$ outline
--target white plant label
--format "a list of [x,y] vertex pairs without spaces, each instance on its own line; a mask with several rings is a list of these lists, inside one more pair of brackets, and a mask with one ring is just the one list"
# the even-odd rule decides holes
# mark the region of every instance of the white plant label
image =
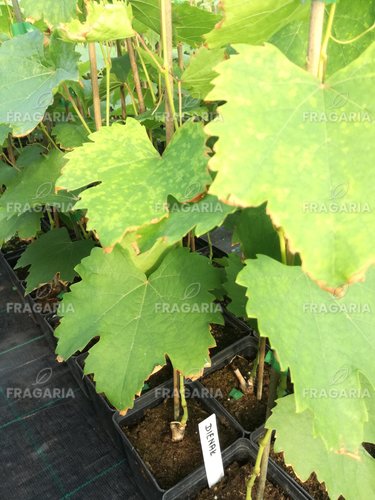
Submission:
[[224,470],[223,465],[220,445],[217,427],[216,414],[213,414],[198,425],[206,473],[208,484],[210,488],[220,481],[224,476]]

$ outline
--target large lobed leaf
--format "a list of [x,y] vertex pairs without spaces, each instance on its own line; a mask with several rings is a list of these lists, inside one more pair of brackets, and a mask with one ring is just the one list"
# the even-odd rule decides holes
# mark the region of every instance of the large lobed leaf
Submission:
[[26,17],[36,20],[44,19],[49,25],[55,26],[63,22],[67,22],[77,17],[77,0],[26,0],[22,0],[21,6]]
[[72,282],[76,275],[74,268],[82,259],[88,255],[94,246],[93,240],[81,240],[72,242],[66,228],[62,227],[48,232],[40,236],[39,238],[29,245],[17,263],[16,269],[30,266],[28,275],[26,279],[26,293],[30,293],[33,290],[50,281],[58,274],[61,281]]
[[206,42],[210,48],[222,47],[228,44],[239,43],[260,44],[267,40],[275,33],[283,27],[296,19],[304,18],[308,17],[309,8],[307,4],[303,5],[300,0],[253,0],[249,1],[239,0],[221,0],[220,4],[223,10],[224,14],[223,20],[215,26],[213,30],[205,35]]
[[60,26],[60,33],[63,38],[69,41],[80,42],[99,42],[129,38],[135,35],[132,25],[132,11],[131,6],[122,1],[115,0],[111,3],[87,3],[87,16],[84,24],[78,20],[74,20]]
[[39,148],[30,147],[25,149],[23,154],[19,158],[16,165],[17,168],[12,175],[7,174],[8,178],[5,183],[7,189],[0,198],[0,213],[8,219],[29,212],[41,212],[43,207],[47,205],[52,206],[63,212],[67,212],[71,210],[77,198],[72,193],[54,193],[55,183],[60,174],[65,161],[64,156],[61,152],[53,151],[47,157],[39,155]]
[[28,239],[34,237],[41,228],[41,222],[42,214],[35,212],[26,212],[18,216],[14,215],[9,219],[7,219],[7,214],[1,211],[0,212],[0,247],[2,245],[16,235],[21,239]]
[[[219,75],[215,81],[215,89],[208,95],[208,99],[228,101],[219,109],[221,120],[210,123],[206,128],[211,135],[220,137],[215,146],[216,154],[208,165],[218,173],[209,191],[223,201],[242,206],[257,206],[268,200],[267,209],[275,225],[284,228],[291,250],[301,254],[304,270],[317,280],[332,287],[360,278],[375,256],[375,248],[369,236],[370,227],[374,227],[375,217],[373,187],[375,183],[374,156],[372,145],[375,104],[372,90],[375,80],[375,43],[348,66],[333,75],[323,84],[305,71],[289,62],[275,46],[254,47],[243,45],[234,46],[239,53],[215,68]],[[338,100],[341,107],[337,113]]]
[[93,142],[86,144],[65,156],[70,160],[63,170],[63,174],[58,181],[58,186],[71,190],[83,187],[95,182],[101,183],[84,191],[76,207],[88,209],[89,228],[97,232],[103,246],[112,248],[123,236],[126,232],[147,223],[156,222],[167,215],[165,206],[169,195],[173,195],[180,203],[191,200],[204,191],[211,180],[207,170],[207,158],[205,154],[205,138],[202,125],[198,123],[187,122],[176,133],[162,157],[154,148],[147,135],[146,129],[135,120],[128,117],[126,125],[116,124],[103,128],[89,137]]
[[248,288],[247,315],[258,319],[259,331],[263,337],[268,337],[273,348],[277,351],[282,370],[290,368],[295,394],[297,413],[310,409],[314,417],[314,428],[324,441],[328,449],[338,452],[357,453],[364,436],[364,427],[369,418],[366,403],[367,393],[360,382],[359,372],[375,387],[375,367],[373,360],[375,349],[374,329],[375,325],[375,266],[368,271],[365,282],[353,284],[336,296],[323,290],[298,267],[285,266],[268,257],[259,255],[257,260],[247,260],[245,269],[239,274],[237,282]]
[[189,64],[182,75],[181,79],[183,86],[189,90],[192,97],[200,99],[204,99],[213,88],[212,80],[218,75],[213,68],[225,59],[225,50],[221,48],[210,50],[205,47],[201,47],[190,59]]
[[[330,499],[336,499],[341,495],[347,500],[367,500],[372,497],[375,490],[375,460],[361,447],[357,456],[340,452],[328,451],[320,437],[314,435],[314,423],[312,413],[308,410],[296,414],[294,396],[291,395],[279,400],[266,424],[267,428],[276,429],[276,435],[275,452],[283,451],[286,464],[292,465],[296,473],[302,481],[306,481],[314,470],[320,482],[325,483]],[[335,419],[340,419],[339,412]]]
[[48,49],[43,47],[44,35],[38,31],[33,31],[4,42],[0,48],[0,123],[8,124],[12,127],[14,136],[25,136],[34,129],[43,118],[45,112],[52,103],[54,93],[61,82],[68,80],[78,80],[77,60],[79,56],[74,51],[74,47],[53,37]]
[[209,329],[209,323],[222,323],[222,318],[213,302],[214,296],[208,291],[218,287],[220,279],[216,269],[211,266],[209,260],[182,248],[170,251],[157,270],[148,277],[136,268],[127,251],[116,245],[112,253],[106,254],[99,248],[94,249],[89,257],[83,260],[76,270],[83,280],[72,286],[70,293],[64,295],[61,311],[66,313],[56,331],[58,338],[57,353],[65,359],[85,347],[96,335],[101,338],[90,350],[85,366],[85,373],[93,373],[98,392],[104,392],[111,403],[121,410],[131,407],[135,395],[141,391],[144,381],[153,372],[165,364],[167,354],[175,368],[179,370],[186,376],[198,376],[209,362],[209,348],[216,345]]
[[[215,25],[221,18],[217,15],[205,10],[196,7],[187,3],[179,4],[172,4],[172,16],[173,36],[175,43],[180,42],[195,46],[201,43],[203,35],[213,29]],[[161,17],[159,0],[130,0],[130,4],[132,5],[135,18],[141,23],[155,31],[156,33],[161,34],[161,30],[160,21]]]

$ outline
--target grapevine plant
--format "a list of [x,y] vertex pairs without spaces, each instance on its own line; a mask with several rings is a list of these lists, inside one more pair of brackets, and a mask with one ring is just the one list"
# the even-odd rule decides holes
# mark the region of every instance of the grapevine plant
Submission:
[[[267,338],[280,371],[289,375],[294,391],[278,400],[266,424],[267,431],[256,465],[267,448],[271,430],[276,430],[275,451],[281,451],[303,481],[314,471],[332,498],[368,499],[375,490],[375,462],[366,445],[375,442],[374,290],[374,169],[375,1],[225,0],[218,1],[148,0],[7,0],[0,2],[0,144],[0,242],[5,248],[15,236],[28,244],[17,267],[28,267],[26,290],[29,294],[49,282],[69,289],[60,302],[57,353],[60,362],[89,346],[84,372],[92,374],[97,388],[122,414],[131,408],[145,381],[170,360],[176,385],[181,389],[182,418],[177,401],[175,416],[182,438],[187,416],[183,377],[198,378],[210,363],[210,350],[215,344],[210,325],[224,323],[217,298],[226,295],[229,311],[249,321],[256,319],[260,337],[259,368],[262,363]],[[216,262],[194,251],[196,238],[224,225],[230,228],[242,251]],[[258,471],[256,467],[249,482],[248,497]]]

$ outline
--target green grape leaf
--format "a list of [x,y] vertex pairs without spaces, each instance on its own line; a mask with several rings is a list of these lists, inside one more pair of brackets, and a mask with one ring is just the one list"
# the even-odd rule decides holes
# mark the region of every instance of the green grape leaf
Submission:
[[62,227],[43,234],[36,240],[30,244],[17,262],[16,269],[22,268],[30,266],[29,273],[26,279],[26,293],[29,293],[40,286],[49,282],[58,274],[61,281],[72,282],[76,275],[74,268],[83,258],[89,255],[95,244],[92,240],[81,240],[72,242],[66,228]]
[[126,83],[131,68],[130,63],[129,54],[124,55],[119,57],[115,57],[111,58],[111,74],[112,72],[120,83]]
[[12,127],[14,136],[24,136],[31,132],[42,120],[45,112],[53,101],[53,95],[60,83],[66,80],[78,80],[77,60],[78,56],[74,51],[74,47],[52,37],[49,48],[43,49],[44,35],[37,30],[26,34],[15,37],[3,43],[0,48],[0,76],[1,80],[0,95],[0,123],[8,124]]
[[191,58],[189,64],[181,76],[182,83],[185,88],[188,89],[193,98],[204,99],[213,88],[212,80],[218,75],[213,68],[225,59],[225,49],[218,49],[210,50],[205,47],[201,47]]
[[[354,39],[363,33],[374,24],[375,18],[375,0],[358,0],[354,3],[353,0],[341,0],[337,4],[332,34],[337,39],[341,41],[348,41]],[[275,45],[293,62],[302,67],[306,67],[306,58],[309,35],[309,19],[303,19],[289,24],[274,35],[269,41]],[[350,64],[355,59],[360,56],[365,49],[375,40],[375,30],[372,30],[352,43],[340,44],[331,39],[328,48],[327,76]],[[326,19],[327,19],[329,10],[326,10]]]
[[0,162],[0,186],[7,186],[17,175],[17,169],[3,162]]
[[[202,43],[202,38],[204,34],[213,29],[216,23],[220,22],[221,17],[215,14],[188,4],[189,3],[178,4],[174,3],[172,7],[172,16],[173,36],[175,43],[179,42],[183,42],[192,46]],[[159,0],[130,0],[130,4],[132,5],[135,18],[146,26],[150,28],[160,35],[161,31],[160,20],[161,16],[160,11],[160,4]]]
[[7,125],[0,124],[0,147],[2,146],[7,138],[9,133],[11,133],[11,130],[9,126]]
[[134,264],[137,268],[146,274],[149,274],[155,270],[165,256],[174,247],[161,239],[157,240],[152,247],[145,251],[141,252],[138,246],[138,236],[136,232],[132,232],[126,234],[119,244],[122,248],[126,249]]
[[43,19],[49,26],[55,26],[61,23],[70,21],[72,19],[77,17],[77,0],[37,0],[39,1],[31,0],[22,0],[21,6],[23,10],[25,17],[31,18],[35,21]]
[[160,35],[160,21],[161,17],[160,10],[160,4],[159,0],[129,0],[133,10],[134,17],[140,22]]
[[216,24],[221,20],[221,16],[217,15],[205,10],[192,6],[187,3],[173,5],[172,18],[173,35],[175,42],[182,42],[192,46],[195,46],[202,43],[202,39],[203,35],[213,29]]
[[336,450],[345,449],[355,453],[363,439],[364,425],[367,420],[366,398],[357,373],[361,372],[371,383],[375,382],[375,366],[372,360],[375,348],[374,337],[375,316],[372,312],[375,308],[375,266],[367,272],[365,283],[358,283],[348,286],[346,290],[338,290],[334,295],[322,289],[296,266],[286,266],[268,257],[259,255],[257,260],[247,260],[245,269],[238,276],[237,283],[248,288],[247,315],[258,319],[260,335],[269,338],[271,345],[277,352],[282,370],[290,369],[295,392],[297,413],[310,409],[314,415],[315,431],[322,437],[328,448]]
[[264,203],[258,207],[253,207],[241,210],[230,216],[233,227],[232,243],[240,243],[242,252],[246,258],[255,258],[257,254],[267,255],[277,260],[281,261],[280,247],[280,243],[278,235],[266,210],[268,204]]
[[[218,173],[209,191],[224,201],[241,206],[257,206],[268,200],[267,210],[275,226],[283,227],[292,253],[301,253],[304,270],[324,285],[335,288],[350,280],[359,280],[373,260],[375,247],[368,235],[369,226],[374,226],[373,187],[375,183],[374,154],[372,146],[374,106],[373,92],[375,63],[375,43],[366,52],[347,67],[330,77],[323,85],[310,74],[289,62],[277,48],[271,45],[259,47],[245,45],[235,46],[239,54],[215,68],[220,74],[215,81],[215,88],[206,98],[228,101],[218,110],[222,119],[210,123],[205,129],[212,135],[220,137],[215,146],[216,155],[210,160],[209,167]],[[337,112],[338,100],[341,108]]]
[[190,231],[194,230],[194,234],[198,237],[221,225],[227,216],[235,210],[235,208],[220,202],[215,196],[207,195],[198,202],[181,204],[171,199],[166,208],[168,211],[168,217],[164,218],[157,224],[151,224],[142,228],[138,232],[138,238],[137,243],[141,252],[147,251],[160,239],[164,241],[167,245],[173,245],[179,241]]
[[87,8],[88,11],[85,23],[82,23],[78,20],[74,20],[68,23],[60,25],[59,31],[62,38],[68,41],[79,42],[100,42],[124,39],[134,36],[135,33],[132,27],[132,11],[131,6],[122,1],[115,0],[111,3],[88,3]]
[[57,353],[65,359],[84,347],[96,336],[100,336],[100,341],[90,349],[85,365],[85,373],[94,373],[97,391],[104,392],[111,403],[121,411],[132,407],[134,396],[142,390],[144,382],[152,372],[166,364],[166,354],[175,368],[188,377],[198,377],[209,362],[209,348],[215,345],[209,326],[210,322],[222,324],[222,317],[213,301],[214,297],[209,291],[219,286],[219,277],[215,268],[211,266],[208,259],[183,248],[175,249],[168,254],[156,271],[148,277],[135,267],[127,251],[116,245],[111,254],[105,254],[102,249],[97,248],[75,269],[83,280],[71,287],[71,292],[64,295],[61,310],[66,312],[56,332],[58,339]]
[[146,129],[134,119],[128,118],[126,125],[115,124],[110,127],[105,127],[90,136],[91,141],[67,154],[68,162],[57,185],[70,191],[97,182],[101,183],[83,192],[76,208],[88,209],[88,228],[96,231],[104,247],[110,248],[123,237],[126,232],[135,229],[144,224],[157,221],[166,216],[165,205],[170,194],[182,203],[191,200],[206,190],[206,186],[212,181],[207,170],[207,157],[205,157],[205,137],[202,125],[198,123],[187,122],[177,131],[162,157],[154,148],[147,135]]
[[228,310],[238,317],[246,318],[246,307],[247,301],[246,292],[246,288],[240,285],[236,282],[239,272],[245,267],[239,255],[233,253],[222,259],[224,266],[225,277],[222,285],[225,291],[225,295],[230,298],[231,302],[226,306]]
[[3,40],[11,37],[12,36],[11,27],[11,23],[7,8],[5,5],[0,5],[0,40],[3,41]]
[[[276,452],[284,452],[285,462],[291,465],[299,478],[303,481],[307,480],[312,472],[315,472],[320,482],[324,482],[330,498],[335,499],[341,495],[348,500],[367,500],[372,497],[375,490],[375,460],[361,447],[357,455],[353,455],[342,450],[335,452],[327,449],[320,437],[314,435],[314,423],[313,416],[309,410],[296,414],[294,396],[290,395],[279,400],[266,424],[267,428],[276,429],[276,442],[274,448]],[[336,420],[341,418],[340,414],[336,414]]]
[[42,213],[34,212],[25,212],[18,216],[14,215],[8,219],[7,217],[7,213],[0,209],[0,247],[2,245],[16,235],[21,239],[29,239],[35,236],[41,228],[41,223]]
[[82,144],[88,141],[88,132],[82,124],[78,123],[73,123],[67,122],[65,123],[59,123],[52,128],[52,134],[55,138],[56,142],[62,149],[66,150],[70,150],[83,145]]
[[[121,87],[126,83],[130,70],[130,62],[128,54],[120,57],[115,58],[111,58],[112,65],[110,75],[110,93]],[[107,86],[106,78],[104,77],[100,81],[99,88],[100,98],[106,98]]]
[[206,42],[210,48],[214,48],[236,43],[260,44],[266,41],[284,26],[297,19],[308,17],[309,7],[307,4],[303,5],[300,0],[254,0],[250,1],[236,0],[221,0],[221,4],[224,14],[223,20],[210,32],[205,35]]
[[42,212],[43,206],[48,205],[65,212],[71,210],[77,198],[74,194],[61,192],[56,194],[54,191],[55,187],[55,182],[58,177],[65,162],[63,154],[57,151],[52,152],[46,157],[38,155],[39,148],[30,147],[20,158],[16,165],[19,169],[15,175],[8,176],[6,183],[7,189],[0,198],[0,210],[3,217],[9,219],[15,215],[20,215],[26,212]]

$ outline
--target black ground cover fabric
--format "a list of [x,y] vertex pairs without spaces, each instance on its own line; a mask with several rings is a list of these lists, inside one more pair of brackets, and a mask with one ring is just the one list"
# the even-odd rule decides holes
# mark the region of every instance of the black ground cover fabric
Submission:
[[65,364],[58,364],[42,333],[29,313],[15,312],[14,304],[22,302],[0,261],[0,499],[35,500],[54,499],[110,500],[114,499],[143,500],[133,482],[122,453],[115,448],[102,427],[91,403],[81,392]]

